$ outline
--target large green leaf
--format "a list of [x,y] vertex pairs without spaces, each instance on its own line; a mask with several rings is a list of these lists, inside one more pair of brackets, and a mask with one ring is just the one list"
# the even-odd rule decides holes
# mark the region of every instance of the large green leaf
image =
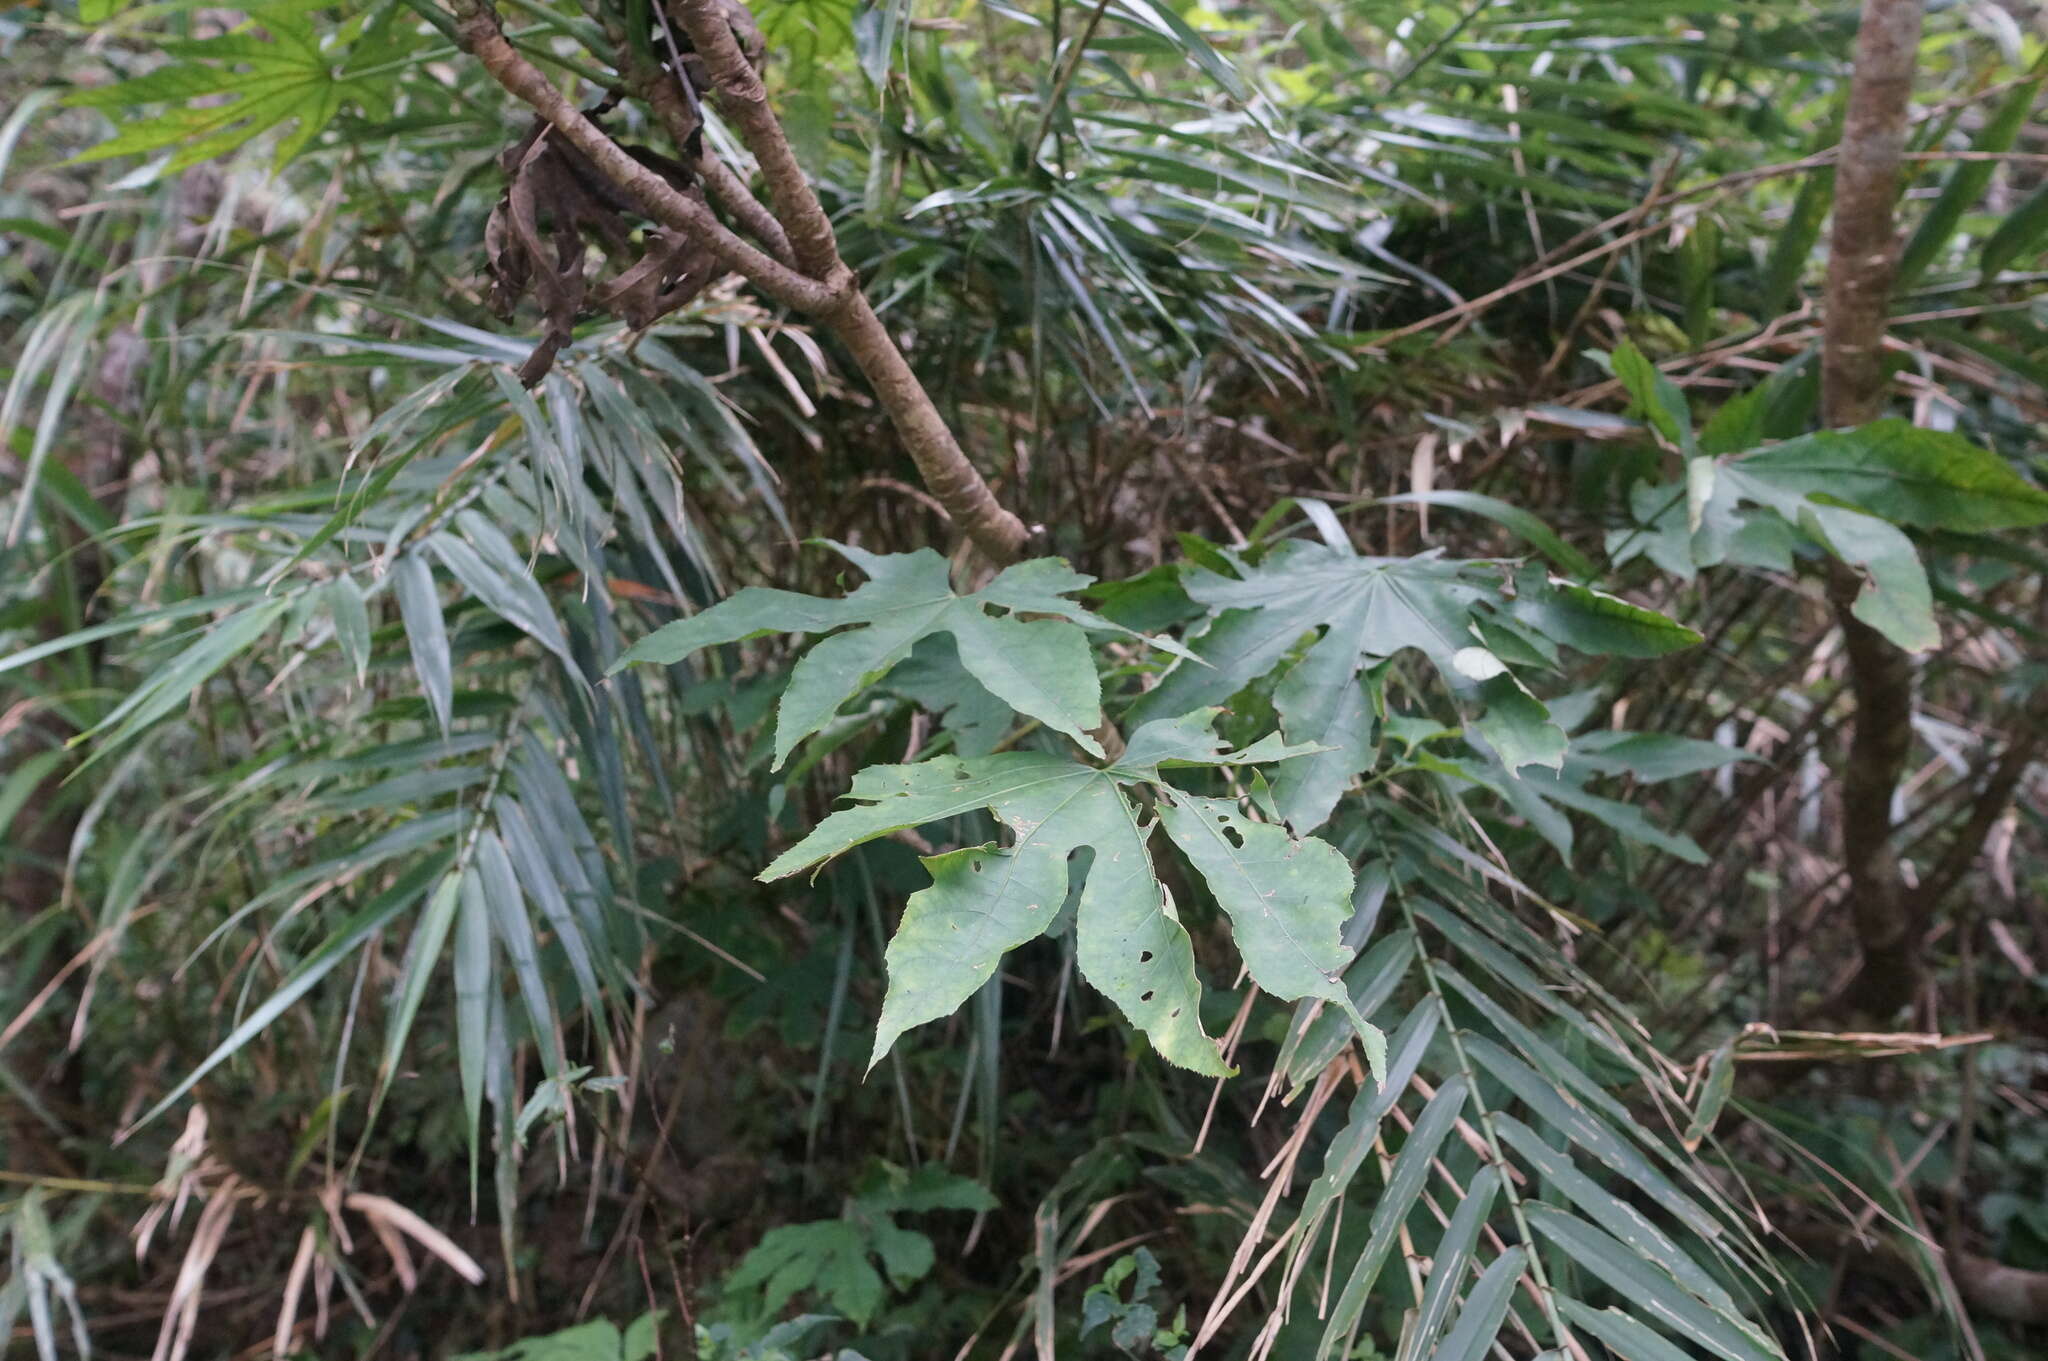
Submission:
[[[1186,590],[1216,616],[1196,643],[1206,666],[1183,661],[1140,699],[1132,715],[1141,720],[1226,700],[1249,683],[1278,669],[1304,636],[1320,629],[1323,633],[1281,677],[1273,696],[1287,738],[1326,748],[1310,781],[1320,787],[1314,797],[1293,800],[1287,815],[1306,831],[1327,817],[1338,793],[1370,758],[1370,744],[1360,738],[1359,670],[1409,648],[1421,651],[1461,688],[1470,688],[1452,660],[1479,640],[1470,623],[1487,590],[1474,564],[1427,556],[1399,559],[1360,557],[1341,547],[1292,540],[1234,578],[1200,567],[1187,573]],[[1282,785],[1305,779],[1282,767]],[[1350,761],[1339,762],[1332,753],[1350,753]]]
[[779,768],[800,740],[824,726],[843,703],[907,658],[922,639],[950,633],[962,665],[988,691],[1016,711],[1066,735],[1092,756],[1104,753],[1089,731],[1102,723],[1100,686],[1084,629],[1129,632],[1065,598],[1093,582],[1058,559],[1036,559],[1007,568],[979,592],[963,596],[952,591],[945,559],[929,548],[903,555],[877,555],[836,543],[833,547],[868,574],[869,580],[843,599],[821,599],[773,589],[747,588],[693,617],[671,623],[628,649],[611,671],[639,662],[673,663],[703,648],[771,633],[843,631],[818,644],[795,666],[778,711],[774,762]]
[[2004,459],[1953,433],[1922,428],[1900,419],[1885,419],[1854,429],[1819,432],[1754,451],[1731,466],[1742,474],[1788,492],[1824,496],[1908,527],[1966,532],[1986,532],[2048,523],[2048,492],[2019,475]]
[[[1708,469],[1695,526],[1675,510],[1689,499],[1687,488],[1637,486],[1631,499],[1640,527],[1609,534],[1609,552],[1619,563],[1640,552],[1682,576],[1725,561],[1784,569],[1792,529],[1857,571],[1865,584],[1852,606],[1855,615],[1907,651],[1924,650],[1940,642],[1926,572],[1912,541],[1898,526],[1982,533],[2048,522],[2048,493],[2022,477],[1999,457],[1957,436],[1887,419],[1854,429],[1815,433],[1726,461],[1693,460]],[[1765,507],[1771,515],[1745,514],[1743,503]]]
[[[1424,653],[1452,688],[1485,708],[1472,727],[1512,766],[1558,763],[1565,744],[1546,707],[1510,670],[1510,664],[1553,665],[1558,643],[1589,653],[1652,657],[1698,641],[1698,634],[1652,611],[1590,588],[1551,579],[1537,567],[1523,569],[1509,594],[1502,564],[1449,560],[1430,553],[1409,558],[1360,557],[1345,545],[1289,541],[1254,564],[1235,563],[1236,577],[1202,566],[1185,573],[1186,593],[1215,616],[1195,644],[1205,664],[1182,662],[1139,700],[1132,714],[1142,720],[1224,700],[1261,677],[1280,672],[1272,697],[1286,738],[1324,749],[1278,771],[1282,813],[1297,830],[1312,830],[1328,818],[1344,788],[1372,760],[1371,711],[1361,690],[1361,673],[1410,648]],[[1309,637],[1297,661],[1287,659]]]
[[1631,395],[1631,412],[1642,415],[1667,443],[1689,455],[1696,450],[1689,406],[1682,390],[1631,342],[1624,340],[1610,355],[1613,373]]
[[[892,832],[987,810],[1014,835],[1011,847],[980,845],[925,858],[934,884],[912,896],[887,954],[889,983],[871,1062],[879,1061],[906,1028],[950,1014],[993,974],[1004,954],[1047,930],[1068,894],[1070,856],[1089,853],[1076,923],[1079,969],[1173,1062],[1209,1074],[1230,1072],[1202,1028],[1192,946],[1150,858],[1151,829],[1131,791],[1151,789],[1171,837],[1196,865],[1231,916],[1238,947],[1255,982],[1282,999],[1316,996],[1347,1010],[1352,1004],[1338,977],[1350,956],[1339,935],[1350,910],[1351,869],[1330,846],[1246,819],[1224,801],[1197,798],[1166,785],[1160,768],[1243,763],[1293,754],[1271,741],[1247,752],[1225,753],[1210,731],[1216,710],[1150,723],[1133,734],[1122,762],[1103,770],[1048,753],[1026,752],[869,768],[856,775],[851,795],[862,803],[834,813],[762,872],[764,881],[784,878],[854,846]],[[1383,1041],[1362,1019],[1355,1019],[1375,1067],[1383,1066]]]
[[1547,637],[1586,654],[1645,658],[1661,656],[1700,643],[1700,633],[1658,612],[1591,587],[1542,578],[1525,571],[1517,584],[1526,584],[1511,606],[1513,617]]
[[769,1230],[726,1280],[728,1293],[760,1289],[765,1295],[765,1312],[776,1313],[800,1290],[811,1290],[859,1326],[867,1325],[888,1295],[882,1276],[870,1262],[871,1236],[856,1222],[840,1219],[782,1226]]

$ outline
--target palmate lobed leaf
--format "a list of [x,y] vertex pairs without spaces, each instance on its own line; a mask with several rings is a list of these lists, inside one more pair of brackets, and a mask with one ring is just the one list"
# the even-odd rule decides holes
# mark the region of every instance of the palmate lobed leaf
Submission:
[[767,1312],[778,1312],[798,1291],[810,1289],[861,1327],[870,1320],[886,1298],[885,1282],[869,1261],[870,1238],[859,1225],[844,1219],[781,1226],[770,1230],[725,1281],[728,1292],[762,1289]]
[[[306,3],[260,5],[247,11],[248,25],[236,31],[192,41],[167,41],[159,45],[172,63],[136,78],[67,93],[65,104],[124,112],[166,102],[174,107],[145,118],[125,114],[115,135],[79,154],[73,161],[83,163],[136,154],[172,151],[159,174],[169,174],[225,154],[274,129],[294,125],[276,146],[272,163],[279,169],[305,150],[348,100],[374,107],[388,98],[374,82],[354,79],[348,69],[351,58],[373,62],[395,53],[410,40],[388,20],[353,46],[325,50]],[[229,96],[223,102],[195,108],[189,101],[219,95]]]
[[[1349,782],[1372,762],[1372,716],[1383,707],[1374,668],[1409,648],[1423,653],[1453,688],[1477,699],[1484,708],[1472,727],[1511,769],[1533,764],[1557,768],[1566,750],[1565,735],[1508,664],[1554,665],[1558,644],[1591,654],[1653,657],[1698,642],[1699,634],[1653,611],[1527,567],[1517,574],[1512,595],[1503,588],[1500,564],[1451,560],[1430,553],[1407,558],[1359,557],[1347,545],[1289,541],[1254,564],[1237,563],[1235,578],[1202,566],[1185,573],[1186,593],[1214,616],[1197,643],[1205,665],[1180,664],[1139,700],[1133,715],[1142,719],[1224,700],[1261,677],[1282,670],[1272,696],[1285,737],[1323,750],[1282,766],[1275,779],[1282,816],[1298,830],[1312,830],[1328,819]],[[1310,635],[1317,635],[1290,666],[1286,658]]]
[[[1192,945],[1152,864],[1147,824],[1130,791],[1151,788],[1170,837],[1197,869],[1231,918],[1234,937],[1253,980],[1283,1000],[1317,996],[1351,1012],[1353,1003],[1337,977],[1351,956],[1339,933],[1350,912],[1351,870],[1333,847],[1242,816],[1228,801],[1200,798],[1165,785],[1160,767],[1237,764],[1298,753],[1274,742],[1245,753],[1223,752],[1210,729],[1219,711],[1211,709],[1148,724],[1134,732],[1122,761],[1103,770],[1048,753],[1026,752],[869,768],[856,775],[851,796],[864,802],[833,814],[761,872],[763,881],[785,878],[863,842],[895,831],[987,809],[1015,836],[1011,848],[971,847],[925,858],[934,884],[912,896],[887,954],[889,984],[870,1065],[880,1059],[907,1028],[951,1013],[992,975],[1005,954],[1047,930],[1068,893],[1070,859],[1089,853],[1076,924],[1079,968],[1172,1062],[1215,1076],[1230,1072],[1202,1027]],[[1375,1072],[1384,1067],[1384,1040],[1352,1011]]]
[[870,580],[842,599],[822,599],[781,590],[747,588],[696,615],[671,623],[630,647],[611,668],[612,674],[633,663],[674,663],[701,649],[772,633],[817,633],[844,628],[814,647],[794,668],[778,709],[774,761],[779,769],[799,742],[824,726],[846,701],[891,670],[927,638],[950,634],[966,672],[1010,708],[1065,735],[1094,757],[1104,753],[1089,731],[1102,725],[1101,690],[1084,629],[1132,633],[1065,598],[1093,582],[1058,559],[1036,559],[1008,567],[981,590],[964,596],[953,592],[946,560],[932,549],[882,556],[835,542],[831,547],[866,572]]

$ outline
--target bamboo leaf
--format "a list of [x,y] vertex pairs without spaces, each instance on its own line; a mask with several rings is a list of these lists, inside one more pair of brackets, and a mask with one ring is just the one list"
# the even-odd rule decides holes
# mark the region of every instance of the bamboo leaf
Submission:
[[454,963],[459,1078],[468,1138],[472,1216],[476,1201],[480,1138],[480,1114],[486,1083],[493,987],[492,942],[489,904],[480,874],[472,865],[462,870]]
[[452,873],[443,878],[414,929],[394,995],[383,1054],[378,1073],[377,1094],[379,1101],[393,1076],[432,977],[438,966],[459,905],[460,876]]
[[1352,1331],[1408,1216],[1419,1199],[1437,1152],[1463,1112],[1467,1090],[1461,1077],[1444,1083],[1416,1120],[1387,1177],[1386,1186],[1375,1205],[1368,1241],[1354,1264],[1326,1326],[1317,1355],[1327,1355]]
[[278,989],[249,1013],[214,1050],[147,1111],[121,1133],[124,1139],[177,1102],[212,1070],[230,1058],[294,1004],[364,942],[415,903],[447,865],[448,856],[431,857],[413,866],[392,886],[336,929],[326,940],[292,970]]
[[416,551],[401,554],[391,567],[395,594],[398,600],[414,666],[431,711],[444,734],[451,729],[453,704],[453,683],[451,653],[441,606],[428,563]]
[[[1417,1361],[1435,1354],[1433,1348],[1456,1303],[1476,1241],[1500,1189],[1501,1177],[1497,1168],[1490,1166],[1482,1168],[1471,1180],[1433,1254],[1428,1283],[1414,1321],[1403,1337],[1396,1361]],[[1465,1313],[1474,1319],[1474,1326],[1489,1313],[1488,1302],[1475,1286],[1476,1308],[1469,1304]],[[1493,1318],[1493,1327],[1498,1327],[1499,1317]]]
[[1752,1328],[1712,1308],[1681,1287],[1678,1282],[1604,1232],[1545,1204],[1528,1204],[1523,1211],[1536,1232],[1562,1249],[1566,1254],[1629,1301],[1632,1308],[1683,1337],[1703,1345],[1727,1361],[1774,1361],[1775,1348],[1753,1333]]
[[1997,156],[2010,150],[2036,110],[2044,77],[2036,75],[2015,85],[1982,127],[1970,148],[1985,158],[1962,161],[1955,166],[1932,205],[1926,211],[1902,250],[1894,288],[1903,293],[1911,288],[1953,238],[1965,213],[1980,203],[1998,165]]
[[549,1077],[560,1075],[565,1066],[556,1035],[554,1013],[540,963],[538,946],[515,871],[501,840],[493,830],[483,830],[476,838],[476,863],[483,896],[489,905],[493,936],[511,964],[534,1037],[542,1055],[544,1069]]
[[1519,1245],[1509,1249],[1491,1264],[1472,1288],[1454,1326],[1432,1357],[1432,1361],[1479,1361],[1492,1347],[1511,1302],[1513,1290],[1526,1267],[1528,1250]]

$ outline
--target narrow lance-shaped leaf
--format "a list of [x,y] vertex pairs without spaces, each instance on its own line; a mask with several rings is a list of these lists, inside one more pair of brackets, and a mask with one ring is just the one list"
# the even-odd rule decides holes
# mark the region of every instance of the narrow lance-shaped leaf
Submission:
[[404,1047],[432,977],[440,963],[442,952],[459,906],[460,876],[451,873],[442,880],[417,924],[407,950],[403,971],[393,998],[382,1059],[379,1066],[376,1100],[381,1101],[403,1053]]
[[1417,1119],[1389,1173],[1384,1189],[1374,1207],[1369,1238],[1350,1272],[1326,1326],[1318,1354],[1325,1355],[1353,1329],[1406,1220],[1418,1200],[1437,1153],[1463,1111],[1467,1088],[1463,1078],[1454,1078],[1442,1085]]
[[1705,1347],[1728,1361],[1773,1361],[1777,1349],[1748,1324],[1701,1301],[1672,1278],[1603,1231],[1544,1203],[1526,1204],[1524,1213],[1536,1232],[1558,1246],[1578,1264],[1629,1300],[1633,1311],[1646,1315],[1675,1333]]
[[146,678],[120,704],[88,732],[72,739],[75,743],[96,735],[103,736],[102,751],[111,750],[188,701],[196,690],[266,632],[295,603],[296,595],[286,595],[250,606],[224,620]]
[[470,1155],[470,1196],[473,1215],[476,1206],[481,1107],[485,1091],[492,994],[492,942],[489,905],[480,875],[472,865],[462,872],[454,964],[459,1079]]
[[280,987],[246,1016],[214,1050],[123,1133],[123,1137],[155,1118],[178,1100],[211,1071],[242,1048],[375,933],[416,902],[429,883],[446,868],[447,856],[430,858],[412,867],[391,887],[340,926],[318,948],[289,973]]
[[2029,252],[2037,252],[2048,237],[2048,184],[2043,184],[2009,213],[1986,240],[1980,258],[1980,268],[1985,279],[1990,279]]
[[443,732],[449,731],[452,719],[453,686],[451,653],[443,615],[429,565],[417,552],[402,553],[392,565],[393,584],[415,668],[430,708]]
[[1926,211],[1901,252],[1894,288],[1902,293],[1910,289],[1956,233],[1965,213],[1980,202],[1998,166],[1998,157],[2009,151],[2038,108],[2044,59],[2036,59],[2033,77],[2016,83],[1974,138],[1971,150],[1979,157],[1956,163],[1935,202]]
[[1614,1308],[1596,1310],[1576,1300],[1559,1297],[1558,1304],[1560,1313],[1569,1324],[1585,1330],[1611,1350],[1622,1361],[1695,1361],[1693,1355],[1630,1315]]
[[476,540],[474,544],[446,533],[429,536],[427,545],[460,583],[483,606],[532,637],[561,661],[571,676],[581,676],[556,616],[516,555],[506,562],[509,545],[502,545],[506,553],[484,552],[484,546],[501,547],[477,532],[488,527],[480,522],[465,526]]
[[539,834],[523,806],[515,799],[500,796],[492,805],[499,821],[498,832],[526,894],[542,912],[570,964],[586,1009],[596,1018],[604,1015],[603,994],[598,975],[599,963],[541,845]]
[[1436,490],[1383,497],[1375,504],[1390,505],[1412,504],[1460,510],[1489,519],[1529,542],[1558,568],[1575,576],[1588,577],[1597,571],[1594,564],[1547,525],[1541,518],[1525,507],[1484,494],[1459,490]]
[[1525,1125],[1509,1116],[1495,1115],[1495,1125],[1503,1143],[1592,1220],[1632,1250],[1667,1270],[1696,1295],[1731,1313],[1735,1306],[1725,1290],[1640,1211],[1618,1199],[1576,1166],[1569,1157],[1550,1146]]
[[1310,1186],[1293,1231],[1297,1234],[1290,1275],[1303,1257],[1313,1250],[1321,1225],[1334,1205],[1343,1197],[1378,1140],[1380,1126],[1412,1079],[1440,1024],[1441,1012],[1432,1000],[1426,998],[1412,1009],[1389,1041],[1389,1057],[1384,1077],[1375,1085],[1361,1085],[1351,1105],[1347,1123],[1325,1151],[1322,1172]]
[[564,1062],[556,1036],[553,1009],[539,959],[539,949],[514,868],[496,832],[486,830],[477,835],[476,863],[490,908],[494,937],[509,959],[547,1075],[554,1078],[563,1071]]
[[1527,1265],[1528,1249],[1518,1245],[1511,1248],[1489,1266],[1467,1295],[1464,1306],[1450,1332],[1432,1355],[1432,1361],[1480,1361],[1492,1348],[1511,1303],[1513,1291]]
[[140,610],[27,647],[12,651],[0,659],[0,675],[93,642],[147,629],[154,625],[214,612],[226,608],[264,599],[268,593],[261,587],[250,587],[237,590],[196,597],[152,610]]
[[1414,1321],[1404,1339],[1396,1361],[1419,1361],[1430,1354],[1458,1299],[1471,1256],[1502,1183],[1498,1169],[1489,1165],[1474,1175],[1434,1251],[1428,1284]]
[[353,671],[359,686],[366,680],[371,654],[371,627],[364,593],[351,574],[343,573],[328,582],[323,588],[323,596],[334,625],[336,640]]
[[1733,1041],[1728,1041],[1717,1047],[1709,1058],[1700,1096],[1686,1130],[1683,1141],[1688,1150],[1696,1149],[1712,1132],[1732,1093],[1734,1069]]

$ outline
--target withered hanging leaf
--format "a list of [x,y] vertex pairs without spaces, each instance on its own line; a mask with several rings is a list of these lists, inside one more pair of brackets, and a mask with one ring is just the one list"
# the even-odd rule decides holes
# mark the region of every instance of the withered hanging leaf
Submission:
[[[487,222],[485,241],[494,310],[508,320],[519,301],[531,293],[540,305],[545,323],[541,339],[519,371],[523,384],[537,385],[572,338],[574,324],[588,304],[639,329],[690,303],[725,272],[714,254],[689,236],[648,219],[641,207],[545,121],[536,118],[522,138],[499,155],[508,187]],[[655,10],[654,47],[668,56],[661,71],[682,90],[683,115],[662,118],[682,160],[622,142],[620,147],[679,193],[706,205],[694,166],[702,153],[700,92],[710,86],[709,74],[682,27],[664,7]],[[765,43],[751,13],[739,0],[721,0],[726,22],[749,66],[760,69]],[[616,90],[585,116],[597,124],[623,96]],[[587,274],[592,246],[602,254],[595,283]]]
[[[697,242],[640,218],[637,207],[582,155],[539,119],[526,137],[500,157],[510,183],[485,228],[495,310],[508,318],[519,299],[532,292],[541,306],[546,325],[540,342],[519,373],[529,387],[547,375],[588,301],[638,329],[693,301],[721,272],[715,258]],[[636,147],[628,150],[680,192],[702,200],[701,192],[682,165]],[[586,276],[586,256],[592,243],[602,252],[612,277],[592,288]],[[637,250],[633,238],[637,226],[643,236]]]
[[[641,329],[694,300],[726,271],[702,243],[651,220],[580,151],[537,117],[524,136],[499,156],[508,188],[489,218],[484,237],[494,310],[508,320],[519,301],[531,293],[541,306],[545,324],[541,339],[518,373],[529,388],[543,379],[572,338],[575,321],[588,305]],[[670,54],[664,69],[682,87],[691,127],[669,131],[682,140],[677,151],[691,163],[700,155],[701,118],[698,92],[709,87],[709,75],[679,23],[659,9],[657,46]],[[621,143],[622,149],[685,196],[706,203],[691,165],[645,148]],[[723,0],[726,21],[749,64],[758,70],[765,54],[761,32],[748,8],[737,0]],[[586,277],[590,247],[601,251],[600,283]],[[596,123],[620,98],[616,91],[588,115]]]
[[[646,219],[634,202],[544,121],[537,118],[525,136],[499,156],[509,184],[487,223],[485,241],[494,309],[508,320],[518,302],[531,293],[540,304],[546,324],[541,340],[520,370],[521,381],[531,387],[548,373],[587,303],[641,329],[694,300],[724,272],[713,255],[698,242]],[[704,201],[688,167],[644,148],[624,148],[681,194]],[[593,286],[586,275],[588,250],[594,244],[604,257],[599,269],[610,275]]]

